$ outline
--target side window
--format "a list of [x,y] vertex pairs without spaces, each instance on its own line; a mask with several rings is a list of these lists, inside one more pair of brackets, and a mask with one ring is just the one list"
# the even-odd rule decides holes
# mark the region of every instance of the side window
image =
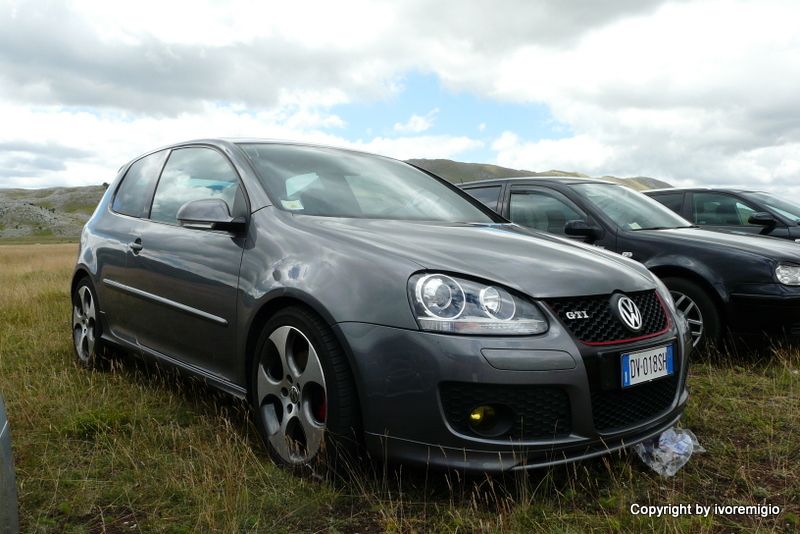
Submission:
[[155,193],[149,218],[155,221],[177,224],[176,216],[179,209],[187,202],[200,199],[219,198],[226,202],[232,215],[240,214],[244,198],[239,188],[238,177],[234,169],[223,155],[213,149],[194,147],[173,150],[164,168]]
[[756,210],[744,202],[730,195],[717,193],[701,193],[695,192],[693,196],[693,210],[695,222],[700,225],[732,226],[749,225],[748,219]]
[[547,232],[564,235],[564,228],[567,221],[574,220],[587,221],[586,215],[578,211],[563,199],[551,193],[536,191],[512,191],[510,205],[510,219],[517,224]]
[[680,192],[673,193],[667,193],[654,195],[651,197],[671,210],[682,215],[683,202],[684,198],[684,193]]
[[488,187],[472,188],[464,190],[469,194],[482,203],[491,209],[496,211],[497,209],[501,190],[501,186],[492,186]]
[[133,163],[126,173],[115,195],[112,205],[112,210],[118,213],[135,217],[147,217],[150,200],[167,152],[165,150],[146,156]]

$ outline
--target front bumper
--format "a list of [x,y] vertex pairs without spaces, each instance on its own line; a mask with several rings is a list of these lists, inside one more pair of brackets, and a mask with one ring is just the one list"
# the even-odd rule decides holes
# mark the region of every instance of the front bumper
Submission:
[[800,336],[800,287],[789,287],[776,284],[747,288],[743,291],[731,293],[726,315],[731,329],[737,332],[757,334],[765,333],[770,334],[787,334],[791,336]]
[[[337,333],[349,354],[359,391],[367,446],[372,456],[400,463],[426,464],[433,467],[492,472],[552,465],[600,455],[639,442],[673,425],[681,416],[687,399],[686,380],[690,342],[681,324],[661,336],[633,343],[592,348],[576,342],[558,322],[552,320],[550,330],[541,336],[519,337],[488,337],[444,335],[359,323],[336,324]],[[675,375],[621,391],[619,384],[619,354],[672,343],[676,360]],[[510,437],[490,438],[479,436],[465,428],[459,418],[475,406],[501,398],[528,414],[529,428],[515,428]]]

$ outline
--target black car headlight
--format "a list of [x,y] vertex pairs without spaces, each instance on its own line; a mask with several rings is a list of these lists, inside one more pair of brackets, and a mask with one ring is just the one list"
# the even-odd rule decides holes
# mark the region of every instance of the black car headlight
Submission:
[[800,286],[800,265],[782,263],[777,266],[775,273],[777,280],[782,284],[790,286]]
[[439,273],[421,273],[411,277],[408,289],[414,312],[421,329],[436,332],[462,334],[507,335],[532,335],[544,333],[548,330],[548,322],[544,315],[534,303],[499,286],[486,284]]

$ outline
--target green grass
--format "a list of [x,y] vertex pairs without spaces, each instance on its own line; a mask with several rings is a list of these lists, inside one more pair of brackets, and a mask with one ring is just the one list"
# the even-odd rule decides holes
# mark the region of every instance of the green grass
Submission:
[[[130,358],[115,359],[109,370],[88,372],[74,364],[69,335],[68,283],[76,245],[0,245],[0,391],[5,396],[13,435],[23,532],[294,532],[298,531],[361,532],[643,532],[783,532],[800,530],[800,355],[787,349],[758,360],[745,353],[694,364],[691,373],[692,396],[683,425],[692,429],[709,452],[696,455],[674,478],[664,479],[644,467],[634,455],[613,455],[599,460],[502,478],[468,480],[416,471],[359,477],[346,485],[295,477],[274,466],[266,456],[242,403],[217,393],[202,384]],[[730,516],[645,518],[629,514],[630,504],[755,504],[765,502],[780,505],[784,511],[776,518]]]
[[24,245],[31,244],[35,245],[50,244],[72,244],[77,255],[77,236],[66,236],[56,235],[50,230],[47,231],[42,231],[19,237],[0,237],[0,246],[9,245]]

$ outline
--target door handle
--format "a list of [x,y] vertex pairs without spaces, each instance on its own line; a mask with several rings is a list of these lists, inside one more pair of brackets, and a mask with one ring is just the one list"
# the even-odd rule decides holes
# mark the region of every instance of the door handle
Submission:
[[137,238],[132,242],[128,244],[128,247],[134,254],[138,254],[143,248],[143,246],[140,238]]

